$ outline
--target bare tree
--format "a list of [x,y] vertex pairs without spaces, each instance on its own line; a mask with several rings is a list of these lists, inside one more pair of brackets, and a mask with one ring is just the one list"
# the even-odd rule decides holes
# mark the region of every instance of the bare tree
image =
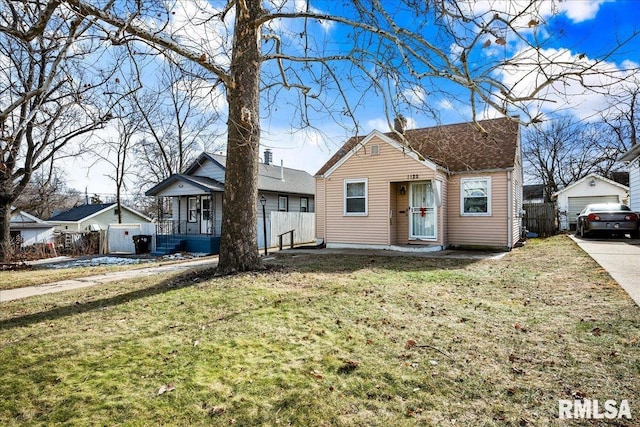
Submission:
[[599,121],[593,122],[583,122],[571,116],[564,116],[551,121],[532,125],[524,134],[523,151],[526,179],[532,182],[542,182],[546,201],[551,201],[552,194],[562,188],[592,173],[611,178],[613,172],[622,167],[615,161],[620,154],[626,151],[624,143],[611,132],[608,124]]
[[64,150],[69,147],[71,142],[89,134],[93,130],[102,126],[108,118],[108,114],[96,108],[95,97],[105,77],[104,70],[96,70],[92,73],[85,67],[79,67],[79,63],[95,50],[94,39],[88,32],[94,25],[89,20],[53,2],[49,4],[44,3],[1,1],[0,7],[0,259],[8,259],[11,254],[9,225],[11,206],[27,187],[34,173],[41,168],[49,168],[56,159],[68,154]]
[[45,220],[53,215],[55,210],[59,210],[63,211],[74,207],[82,203],[84,196],[78,191],[67,187],[64,177],[59,170],[52,168],[44,168],[34,173],[30,181],[13,205],[18,209],[25,211]]
[[134,96],[133,92],[121,99],[118,105],[113,108],[114,117],[110,124],[110,131],[105,137],[99,138],[100,142],[92,148],[93,153],[99,157],[94,164],[100,161],[105,162],[110,166],[111,171],[106,177],[113,181],[116,189],[115,199],[118,213],[118,223],[122,223],[122,194],[127,188],[127,180],[131,174],[131,162],[135,146],[143,128],[142,118],[132,100]]
[[602,121],[610,131],[604,133],[612,136],[612,144],[621,150],[618,154],[622,153],[634,146],[638,143],[638,135],[640,132],[640,82],[633,80],[628,85],[624,85],[622,92],[610,95],[611,100],[609,108],[601,114]]
[[[429,103],[420,94],[438,91],[445,82],[465,91],[474,118],[486,105],[504,114],[513,113],[512,106],[543,100],[555,83],[561,81],[581,82],[586,78],[603,72],[593,63],[543,50],[545,31],[535,31],[544,21],[536,1],[516,7],[510,2],[496,2],[494,6],[507,5],[506,9],[495,9],[490,2],[479,8],[475,3],[461,0],[402,1],[383,3],[378,0],[322,3],[323,11],[314,6],[311,1],[244,0],[163,3],[133,1],[101,2],[103,8],[82,0],[62,0],[61,3],[81,16],[92,16],[103,26],[105,38],[117,45],[125,43],[145,43],[159,54],[169,50],[201,66],[210,73],[213,84],[224,88],[227,102],[227,157],[219,270],[222,274],[259,268],[260,261],[257,249],[256,218],[258,146],[260,138],[260,114],[280,101],[294,104],[288,93],[296,93],[299,123],[304,126],[312,125],[312,112],[319,111],[338,121],[351,121],[357,130],[357,110],[367,104],[363,93],[377,93],[389,118],[409,101],[426,110]],[[500,79],[500,71],[527,68],[528,76],[537,75],[545,77],[522,84]],[[505,46],[511,42],[523,47],[514,55],[507,55]],[[339,40],[332,41],[326,30],[332,28],[341,34]],[[504,54],[488,56],[486,49],[504,50]],[[271,104],[261,110],[261,93]],[[402,95],[413,92],[415,97]]]
[[139,167],[139,183],[143,186],[155,185],[174,173],[180,173],[199,154],[203,151],[219,150],[223,147],[218,130],[220,117],[215,99],[221,97],[202,74],[202,67],[184,60],[170,58],[161,65],[157,71],[157,84],[146,86],[136,93],[133,99],[144,124],[144,137],[136,146],[136,156]]

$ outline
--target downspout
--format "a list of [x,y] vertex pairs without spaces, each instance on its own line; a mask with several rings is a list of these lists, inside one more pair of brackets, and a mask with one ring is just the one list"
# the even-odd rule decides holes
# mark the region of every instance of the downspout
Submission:
[[507,187],[508,209],[507,223],[508,229],[508,238],[507,247],[512,250],[513,246],[513,199],[512,176],[512,172],[507,170]]

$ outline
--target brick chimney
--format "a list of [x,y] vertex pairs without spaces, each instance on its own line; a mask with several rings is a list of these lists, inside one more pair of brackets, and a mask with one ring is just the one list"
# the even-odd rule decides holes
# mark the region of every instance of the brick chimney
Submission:
[[264,154],[264,163],[265,165],[269,165],[272,163],[273,159],[273,155],[271,149],[265,149]]
[[399,114],[395,117],[394,122],[394,130],[399,133],[404,134],[407,123],[407,119],[401,114]]

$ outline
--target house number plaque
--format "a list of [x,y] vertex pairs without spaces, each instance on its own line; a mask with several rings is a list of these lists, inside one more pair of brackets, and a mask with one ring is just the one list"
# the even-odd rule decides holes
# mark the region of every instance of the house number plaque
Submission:
[[408,174],[407,177],[408,180],[417,179],[419,179],[419,174]]

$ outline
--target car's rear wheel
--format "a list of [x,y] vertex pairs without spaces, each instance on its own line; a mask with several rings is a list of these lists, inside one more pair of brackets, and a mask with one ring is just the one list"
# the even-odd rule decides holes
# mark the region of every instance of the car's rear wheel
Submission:
[[640,232],[639,230],[635,230],[631,232],[630,231],[630,235],[631,239],[638,239],[640,236]]
[[584,226],[583,224],[580,229],[581,229],[581,237],[585,238],[589,237],[590,233],[585,231]]

